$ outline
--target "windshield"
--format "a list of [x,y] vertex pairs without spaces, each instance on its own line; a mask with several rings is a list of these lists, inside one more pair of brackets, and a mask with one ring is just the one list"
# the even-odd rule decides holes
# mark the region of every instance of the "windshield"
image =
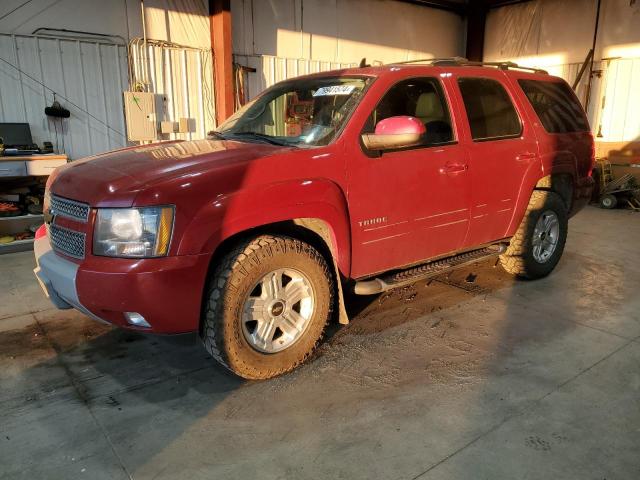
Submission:
[[276,85],[243,107],[221,125],[215,134],[220,137],[234,140],[257,141],[301,147],[327,145],[334,139],[360,100],[363,92],[370,79],[342,77],[323,77],[290,81]]

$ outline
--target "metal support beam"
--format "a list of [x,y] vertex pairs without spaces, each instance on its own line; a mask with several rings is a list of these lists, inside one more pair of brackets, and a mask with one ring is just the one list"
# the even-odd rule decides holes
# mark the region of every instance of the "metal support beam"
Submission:
[[460,15],[464,15],[465,9],[465,3],[457,1],[451,0],[398,0],[406,3],[410,3],[431,8],[448,11],[456,13]]
[[486,19],[488,8],[484,2],[471,2],[468,6],[466,41],[466,50],[465,57],[471,61],[481,62],[483,58],[485,30]]
[[214,70],[214,82],[216,113],[216,121],[218,125],[231,115],[234,109],[234,87],[231,19],[230,0],[209,0],[210,27]]
[[480,6],[491,9],[528,2],[534,0],[450,0],[397,0],[399,1],[432,8],[442,10],[453,12],[463,16],[468,16],[473,8]]

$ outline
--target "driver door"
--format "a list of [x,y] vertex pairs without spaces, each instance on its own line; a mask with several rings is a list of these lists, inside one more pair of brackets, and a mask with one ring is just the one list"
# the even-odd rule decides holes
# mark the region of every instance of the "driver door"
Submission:
[[450,103],[439,79],[426,77],[405,79],[394,84],[382,95],[363,127],[362,133],[373,133],[377,123],[386,118],[397,116],[414,116],[425,124],[426,132],[420,144],[413,147],[379,153],[368,151],[362,144],[353,157],[347,160],[349,180],[348,197],[351,219],[353,249],[352,258],[352,275],[357,278],[421,262],[430,258],[452,252],[461,247],[467,233],[469,221],[469,197],[470,191],[466,151],[457,143],[457,135],[453,126]]

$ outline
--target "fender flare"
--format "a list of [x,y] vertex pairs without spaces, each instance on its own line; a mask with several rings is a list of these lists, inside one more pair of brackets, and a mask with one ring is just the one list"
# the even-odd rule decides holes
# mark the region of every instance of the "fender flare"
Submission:
[[536,190],[546,190],[555,192],[561,197],[566,206],[568,211],[570,211],[574,200],[575,182],[575,178],[574,173],[569,170],[562,169],[553,172],[546,176],[539,179],[535,187]]
[[[518,202],[518,206],[514,211],[511,221],[506,233],[506,237],[513,235],[520,224],[522,218],[526,211],[528,203],[534,190],[551,190],[557,192],[570,210],[573,200],[572,189],[575,185],[576,172],[573,163],[565,161],[545,167],[543,163],[532,164],[522,181],[518,198],[523,200]],[[556,179],[568,179],[566,180],[558,180]]]
[[341,278],[349,278],[351,265],[351,237],[349,216],[346,199],[340,187],[331,181],[319,179],[281,182],[276,184],[241,190],[229,195],[221,196],[203,206],[189,224],[178,248],[179,254],[200,254],[205,253],[213,255],[223,242],[239,234],[263,227],[284,222],[290,222],[315,234],[324,242],[331,255],[330,262],[334,270],[338,291],[339,323],[349,323],[344,303]]

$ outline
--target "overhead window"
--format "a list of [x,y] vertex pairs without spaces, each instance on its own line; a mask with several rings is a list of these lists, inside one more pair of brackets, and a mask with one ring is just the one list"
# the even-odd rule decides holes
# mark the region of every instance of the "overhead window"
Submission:
[[473,140],[494,140],[519,136],[522,130],[521,123],[509,96],[504,88],[499,82],[492,79],[467,77],[458,79],[458,82],[463,99],[470,127]]
[[453,141],[453,133],[449,111],[442,89],[438,80],[431,78],[411,78],[400,82],[391,87],[383,97],[369,117],[365,131],[369,133],[374,131],[377,123],[387,118],[397,116],[412,116],[420,120],[425,126],[426,132],[422,139],[421,146],[437,145]]
[[553,82],[522,79],[518,81],[525,94],[547,132],[554,133],[584,132],[590,129],[582,108],[568,86],[562,82]]

